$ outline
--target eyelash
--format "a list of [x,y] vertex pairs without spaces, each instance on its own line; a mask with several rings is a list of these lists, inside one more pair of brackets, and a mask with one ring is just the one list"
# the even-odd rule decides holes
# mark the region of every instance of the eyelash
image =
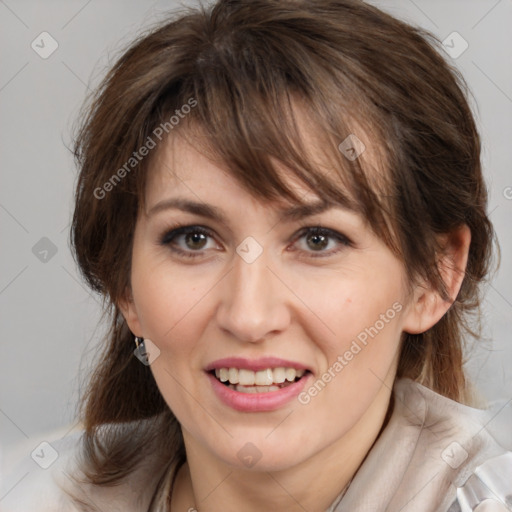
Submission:
[[[178,236],[190,234],[202,234],[209,237],[214,238],[212,232],[208,229],[202,226],[194,225],[184,226],[178,225],[167,229],[160,241],[160,245],[167,246],[174,252],[184,257],[192,259],[197,258],[202,256],[201,250],[195,251],[186,251],[172,246],[172,243]],[[318,235],[327,237],[338,241],[342,247],[326,252],[321,250],[317,255],[314,252],[299,250],[303,253],[307,253],[308,257],[315,258],[322,258],[331,256],[339,252],[345,248],[352,246],[352,243],[346,236],[331,229],[320,226],[306,226],[301,229],[293,239],[293,244],[306,235]]]

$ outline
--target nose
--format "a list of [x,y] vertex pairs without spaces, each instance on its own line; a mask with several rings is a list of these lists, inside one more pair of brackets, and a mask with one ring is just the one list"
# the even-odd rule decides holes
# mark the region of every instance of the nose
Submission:
[[239,341],[255,343],[264,340],[285,330],[289,325],[291,316],[289,306],[290,293],[285,286],[276,275],[276,271],[269,268],[265,251],[254,261],[249,263],[235,253],[234,266],[222,282],[220,290],[221,298],[217,313],[217,321],[221,329],[228,333]]

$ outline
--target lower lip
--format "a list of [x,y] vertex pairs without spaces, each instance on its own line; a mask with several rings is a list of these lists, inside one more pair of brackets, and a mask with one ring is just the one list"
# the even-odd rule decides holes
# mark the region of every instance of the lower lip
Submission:
[[245,393],[234,390],[222,383],[214,376],[210,373],[207,373],[214,391],[218,397],[223,403],[236,410],[244,412],[263,412],[276,410],[290,402],[299,395],[305,386],[307,381],[311,375],[310,373],[305,374],[301,379],[277,391],[272,391],[260,393]]

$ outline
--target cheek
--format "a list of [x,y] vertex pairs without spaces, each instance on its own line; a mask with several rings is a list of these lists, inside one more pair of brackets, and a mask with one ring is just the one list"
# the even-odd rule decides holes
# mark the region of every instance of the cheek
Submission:
[[[345,281],[338,291],[332,289],[329,309],[324,309],[325,317],[335,334],[322,342],[327,362],[323,372],[317,379],[317,385],[309,389],[303,397],[305,401],[315,401],[313,406],[323,421],[339,421],[350,426],[369,407],[385,381],[391,386],[394,375],[394,368],[400,344],[402,319],[401,314],[404,308],[403,290],[398,279],[379,284],[377,276],[369,276],[369,280]],[[330,301],[323,299],[326,306]]]
[[338,302],[333,301],[329,309],[324,309],[324,317],[335,333],[327,338],[318,336],[314,338],[324,354],[322,367],[320,373],[300,397],[302,406],[310,412],[316,424],[333,426],[324,429],[325,436],[335,436],[347,430],[359,420],[382,390],[383,385],[390,388],[392,385],[401,336],[401,312],[403,308],[400,289],[391,287],[383,293],[369,293],[355,285],[350,287],[346,286],[336,294]]
[[368,347],[370,339],[380,340],[373,348],[379,354],[391,349],[398,343],[401,333],[400,312],[403,308],[404,290],[401,278],[401,269],[392,267],[377,269],[375,265],[373,270],[354,267],[351,271],[337,274],[317,274],[314,279],[306,279],[302,276],[297,276],[293,285],[299,297],[305,297],[309,312],[307,322],[302,322],[302,326],[309,329],[308,336],[319,344],[331,361],[349,349],[353,341],[357,340],[362,347]]
[[132,286],[138,315],[144,335],[157,343],[162,350],[167,350],[172,339],[174,348],[178,349],[182,346],[191,346],[187,342],[190,338],[190,334],[199,328],[200,319],[205,317],[204,312],[201,314],[205,297],[216,282],[212,274],[205,269],[199,269],[193,272],[188,269],[180,271],[176,266],[170,266],[167,255],[149,256],[142,254],[134,259],[132,273]]
[[[307,404],[298,400],[290,405],[300,421],[285,423],[268,438],[258,433],[256,428],[235,416],[231,424],[223,417],[211,417],[207,407],[197,407],[201,400],[201,391],[190,370],[198,368],[201,355],[208,352],[208,339],[221,339],[215,317],[215,310],[232,288],[215,287],[225,273],[216,267],[200,266],[184,270],[170,264],[162,256],[144,261],[134,261],[132,281],[143,333],[158,345],[163,356],[154,362],[151,369],[163,397],[188,432],[196,439],[207,439],[209,445],[227,458],[234,451],[232,438],[227,438],[219,423],[227,424],[237,440],[253,435],[253,442],[266,453],[274,453],[276,459],[292,460],[306,456],[338,438],[356,424],[374,400],[391,365],[400,339],[400,315],[392,305],[401,301],[400,273],[394,267],[369,269],[354,266],[344,272],[320,271],[279,273],[289,288],[276,289],[284,294],[281,306],[290,309],[291,327],[303,342],[297,349],[303,357],[312,356],[318,365],[319,374],[315,377],[321,391],[304,390],[309,399]],[[283,338],[294,340],[290,330],[281,333]],[[309,448],[302,452],[295,448],[303,444]]]

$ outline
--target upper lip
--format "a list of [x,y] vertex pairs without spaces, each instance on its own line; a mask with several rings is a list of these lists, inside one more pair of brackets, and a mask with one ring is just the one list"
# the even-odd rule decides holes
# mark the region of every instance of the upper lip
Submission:
[[309,367],[301,363],[276,357],[266,357],[255,359],[250,359],[239,357],[229,357],[227,358],[219,359],[208,364],[204,370],[208,372],[216,369],[225,368],[230,368],[245,369],[255,371],[263,370],[269,368],[275,368],[280,367],[300,369],[311,371]]

